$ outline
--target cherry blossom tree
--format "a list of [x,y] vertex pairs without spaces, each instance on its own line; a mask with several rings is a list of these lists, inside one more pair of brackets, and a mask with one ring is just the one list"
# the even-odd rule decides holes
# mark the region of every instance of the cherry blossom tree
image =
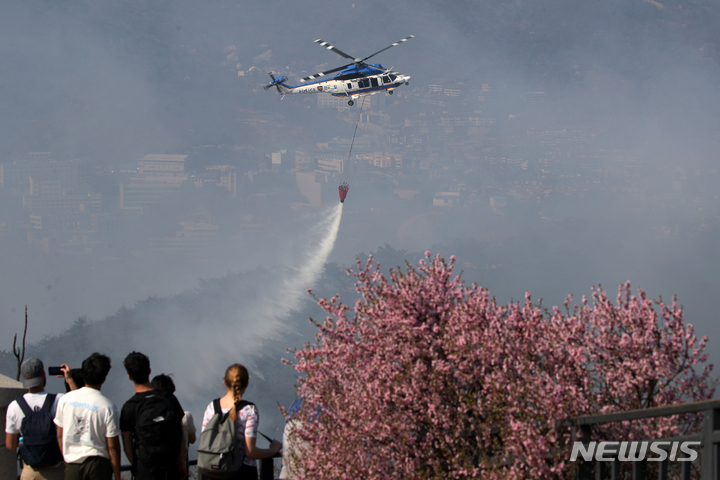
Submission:
[[[336,297],[317,301],[329,316],[318,327],[315,342],[295,351],[295,367],[301,375],[297,393],[305,400],[297,418],[301,426],[294,433],[305,445],[296,458],[304,478],[331,479],[561,478],[574,466],[566,463],[569,432],[559,422],[577,415],[625,410],[711,398],[714,387],[703,351],[708,338],[697,339],[675,298],[671,305],[649,299],[642,290],[632,296],[630,284],[621,285],[614,304],[599,286],[577,306],[569,296],[563,308],[546,309],[527,293],[524,301],[500,306],[484,287],[465,285],[460,276],[453,276],[454,256],[449,263],[428,253],[418,266],[383,274],[372,259],[353,272],[360,297],[352,311]],[[606,433],[631,439],[644,433],[676,435],[693,426],[689,421],[672,417],[608,429]]]

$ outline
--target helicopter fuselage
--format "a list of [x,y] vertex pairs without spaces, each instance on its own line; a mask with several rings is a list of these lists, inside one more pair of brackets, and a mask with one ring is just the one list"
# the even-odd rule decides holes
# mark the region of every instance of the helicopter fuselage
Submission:
[[[280,95],[295,94],[327,93],[337,97],[349,97],[347,102],[351,107],[354,103],[353,98],[369,95],[373,95],[383,91],[392,94],[395,89],[403,84],[408,84],[410,77],[384,68],[379,64],[369,65],[366,60],[393,47],[402,44],[415,36],[410,35],[368,56],[361,58],[355,58],[343,52],[321,39],[314,40],[315,42],[327,49],[332,51],[352,62],[342,66],[311,75],[302,79],[300,84],[292,86],[285,83],[287,79],[283,76],[276,78],[272,72],[268,73],[272,80],[270,84],[263,86],[265,90],[275,87]],[[316,80],[314,79],[340,71],[332,79],[324,80]]]
[[279,85],[283,94],[303,94],[326,93],[339,97],[358,97],[366,95],[371,95],[385,91],[389,93],[400,86],[409,82],[410,76],[399,74],[395,72],[391,72],[374,75],[369,75],[353,74],[339,75],[332,79],[305,83],[293,86],[290,86],[282,82]]

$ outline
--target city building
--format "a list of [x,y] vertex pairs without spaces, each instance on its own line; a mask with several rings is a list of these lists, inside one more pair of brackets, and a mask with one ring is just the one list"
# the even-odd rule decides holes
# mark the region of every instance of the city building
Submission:
[[301,193],[307,200],[309,205],[315,207],[320,206],[322,197],[321,192],[322,183],[326,183],[326,175],[314,172],[296,172],[296,183]]
[[[282,170],[283,158],[287,154],[287,150],[283,149],[276,152],[271,152],[271,162],[272,170],[276,172]],[[287,163],[287,157],[286,160]]]
[[36,172],[29,175],[29,195],[45,197],[58,196],[63,196],[63,182],[58,176],[48,172]]
[[140,210],[155,203],[162,198],[170,194],[178,192],[181,185],[187,179],[187,175],[184,171],[184,163],[187,155],[149,154],[138,160],[137,174],[131,175],[129,180],[120,184],[120,208]]
[[[205,167],[206,171],[212,174],[207,181],[209,182],[214,181],[216,186],[226,189],[230,194],[230,198],[237,198],[237,175],[235,171],[235,166],[231,165],[211,165]],[[201,186],[202,186],[203,181],[201,181]]]
[[433,198],[433,206],[444,207],[451,207],[458,204],[460,195],[460,192],[436,192]]
[[[295,168],[297,171],[301,171],[313,169],[316,167],[316,162],[315,158],[311,153],[306,150],[295,150]],[[325,148],[327,148],[327,142],[325,144]]]
[[30,193],[30,177],[34,177],[39,182],[41,178],[46,182],[56,181],[63,189],[74,188],[78,186],[78,174],[79,160],[56,161],[49,158],[41,157],[27,160],[14,161],[3,164],[0,170],[0,185],[9,189],[27,193]]
[[48,212],[60,212],[75,211],[99,213],[102,209],[102,196],[100,193],[77,195],[51,196],[44,197],[29,195],[22,195],[22,208],[29,210],[34,213],[43,211]]
[[327,172],[337,172],[342,174],[344,170],[344,161],[343,159],[333,155],[320,155],[317,159],[317,165],[319,170]]
[[214,252],[218,238],[218,225],[213,223],[208,219],[202,220],[190,220],[179,223],[183,227],[174,237],[152,238],[149,241],[149,248],[151,252],[174,255],[193,257],[201,257],[210,255]]

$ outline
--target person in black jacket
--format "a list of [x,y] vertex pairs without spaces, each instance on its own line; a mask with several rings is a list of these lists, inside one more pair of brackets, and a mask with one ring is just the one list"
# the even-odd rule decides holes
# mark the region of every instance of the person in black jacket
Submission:
[[181,423],[184,412],[177,398],[171,393],[153,389],[149,381],[151,371],[148,357],[140,352],[132,352],[123,360],[129,378],[133,383],[136,393],[122,407],[120,418],[120,429],[122,433],[123,449],[132,466],[133,477],[137,480],[184,480],[187,476],[185,463],[186,449],[183,440]]
[[[196,429],[193,417],[191,413],[185,410],[182,421],[183,435],[183,441],[187,451],[189,444],[194,444],[196,440]],[[174,394],[176,388],[172,378],[168,375],[162,373],[154,377],[151,382],[151,386],[156,390],[160,390]],[[185,461],[186,471],[189,471],[189,459],[186,453]]]

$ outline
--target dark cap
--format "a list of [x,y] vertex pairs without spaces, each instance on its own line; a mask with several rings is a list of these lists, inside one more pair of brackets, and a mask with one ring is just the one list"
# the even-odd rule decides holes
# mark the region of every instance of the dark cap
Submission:
[[20,380],[26,389],[38,386],[42,384],[44,367],[42,362],[40,359],[32,357],[24,361],[21,366]]

